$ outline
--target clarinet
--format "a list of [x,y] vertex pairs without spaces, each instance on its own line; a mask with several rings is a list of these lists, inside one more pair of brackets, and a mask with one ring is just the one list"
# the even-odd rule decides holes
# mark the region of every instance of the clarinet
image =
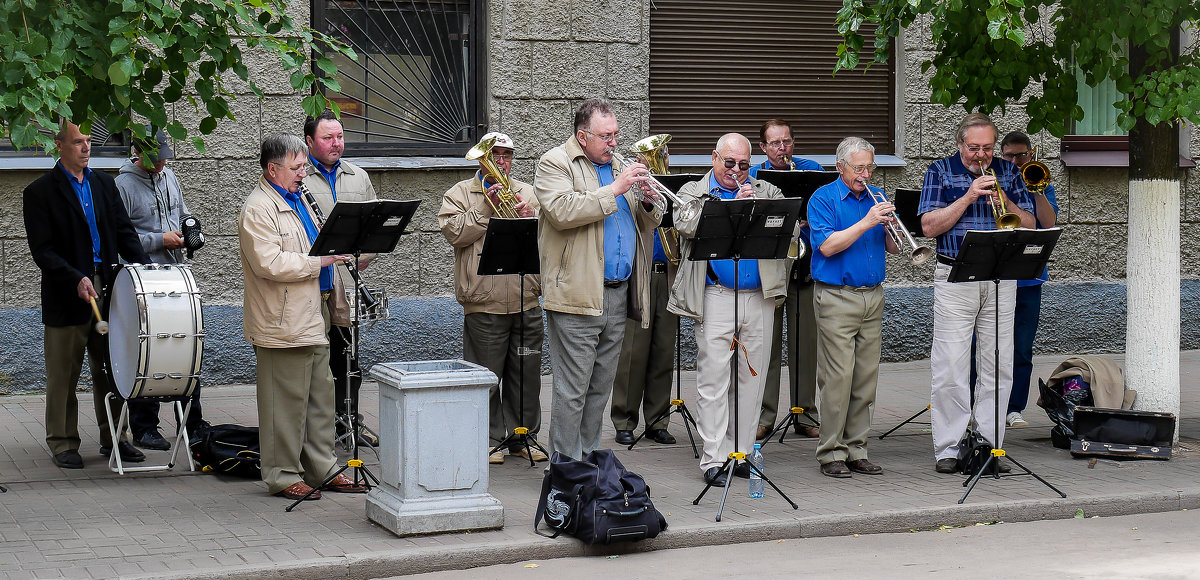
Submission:
[[[338,262],[344,267],[352,278],[360,299],[362,305],[369,310],[375,306],[376,301],[367,288],[358,271],[357,264],[352,265],[345,262]],[[317,226],[318,230],[323,229],[326,219],[314,196],[302,182],[299,186],[299,190],[305,199],[317,220]]]

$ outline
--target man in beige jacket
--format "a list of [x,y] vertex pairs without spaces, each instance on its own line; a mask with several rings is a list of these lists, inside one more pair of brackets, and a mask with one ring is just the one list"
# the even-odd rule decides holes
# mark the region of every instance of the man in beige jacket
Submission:
[[[328,301],[332,293],[332,264],[354,259],[348,255],[317,257],[307,255],[318,232],[312,214],[297,191],[304,177],[307,150],[303,141],[295,135],[280,133],[268,137],[262,144],[260,163],[264,176],[247,197],[239,217],[239,242],[244,281],[244,334],[255,350],[262,475],[270,493],[290,498],[320,499],[320,491],[315,491],[336,469],[332,437],[334,413],[333,386],[326,335],[329,325]],[[366,491],[341,473],[323,488],[340,492]]]
[[[765,260],[741,259],[735,272],[733,260],[682,261],[668,306],[669,311],[696,320],[695,335],[698,351],[696,376],[698,401],[697,426],[703,445],[700,467],[706,482],[716,486],[726,486],[728,475],[719,469],[732,452],[749,453],[753,444],[763,394],[765,371],[769,358],[768,346],[773,327],[775,307],[786,295],[791,259]],[[683,185],[678,195],[685,204],[693,200],[760,198],[782,198],[779,188],[764,181],[748,178],[751,151],[749,142],[743,135],[732,133],[721,136],[712,155],[712,169],[701,180]],[[677,207],[673,218],[681,237],[681,256],[688,256],[699,224],[699,214],[685,221]],[[731,384],[730,358],[731,354],[739,365],[737,391]],[[748,464],[740,463],[733,474],[749,478]],[[737,396],[737,415],[736,448],[733,411],[735,391]],[[730,353],[736,332],[741,347]],[[739,316],[734,318],[735,300]]]
[[627,316],[648,327],[641,310],[648,301],[652,232],[661,219],[661,212],[638,198],[633,188],[645,183],[649,170],[638,162],[626,166],[614,159],[620,128],[608,100],[592,98],[582,102],[575,115],[573,137],[540,157],[533,186],[540,205],[539,224],[540,259],[553,379],[550,437],[551,450],[576,459],[600,447],[604,410],[611,394]]
[[[438,219],[442,233],[455,250],[455,295],[464,310],[463,355],[465,360],[487,367],[500,381],[491,388],[489,410],[489,436],[492,448],[499,445],[514,428],[525,427],[535,442],[541,425],[540,387],[541,349],[544,335],[538,275],[526,275],[524,282],[516,274],[479,276],[478,268],[487,230],[496,208],[504,208],[500,195],[503,187],[481,162],[481,171],[450,188],[444,195]],[[522,218],[536,217],[538,204],[531,185],[510,178],[513,209]],[[506,177],[511,170],[515,147],[511,138],[503,133],[493,132],[483,136],[495,140],[491,151],[497,167]],[[536,461],[547,461],[547,456],[536,446],[513,443],[508,447],[512,454]],[[489,456],[489,463],[499,464],[504,462],[504,449],[498,449]]]

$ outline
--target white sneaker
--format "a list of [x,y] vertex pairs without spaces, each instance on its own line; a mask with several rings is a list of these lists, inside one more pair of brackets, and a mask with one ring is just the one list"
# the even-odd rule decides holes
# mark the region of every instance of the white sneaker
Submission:
[[1008,413],[1006,420],[1009,427],[1021,427],[1028,426],[1028,422],[1023,417],[1020,412],[1015,411]]
[[502,449],[490,453],[489,458],[489,464],[504,464],[504,453]]

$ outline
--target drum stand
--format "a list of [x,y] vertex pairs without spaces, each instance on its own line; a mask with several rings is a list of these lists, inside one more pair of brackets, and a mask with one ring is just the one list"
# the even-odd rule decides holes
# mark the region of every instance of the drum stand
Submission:
[[[195,464],[190,448],[187,444],[189,440],[187,426],[187,421],[192,405],[192,397],[170,397],[173,406],[179,423],[171,453],[170,460],[167,464],[130,467],[124,467],[118,447],[120,440],[119,434],[123,434],[129,426],[129,409],[128,400],[123,399],[115,393],[109,393],[105,398],[105,408],[110,418],[109,428],[112,445],[108,461],[110,470],[123,475],[128,472],[163,471],[172,469],[176,463],[181,447],[190,450],[184,454],[187,458],[189,471],[195,471]],[[119,417],[115,425],[111,419],[112,415],[112,401],[121,399]],[[188,399],[186,407],[182,402],[184,398]]]
[[670,407],[646,422],[643,432],[639,435],[628,445],[627,449],[632,450],[637,443],[646,436],[653,425],[674,413],[679,413],[683,419],[683,422],[693,449],[694,457],[698,460],[700,456],[692,429],[696,426],[696,420],[688,409],[682,397],[681,390],[682,379],[681,374],[682,369],[681,362],[681,330],[677,320],[675,347],[675,367],[676,397],[670,401]]

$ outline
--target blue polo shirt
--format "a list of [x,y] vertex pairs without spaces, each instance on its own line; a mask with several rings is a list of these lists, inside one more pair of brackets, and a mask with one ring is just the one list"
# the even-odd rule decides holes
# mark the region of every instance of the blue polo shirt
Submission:
[[318,161],[310,155],[309,159],[311,163],[325,179],[329,184],[334,203],[337,202],[336,190],[335,186],[337,170],[340,166],[340,159],[328,170]]
[[94,264],[98,265],[103,263],[100,253],[100,242],[92,193],[89,182],[91,174],[90,168],[84,167],[82,183],[78,180],[58,162],[57,166],[66,176],[79,200],[88,225],[92,244]]
[[[637,242],[635,224],[631,209],[623,194],[616,197],[618,211],[604,218],[604,263],[605,281],[623,281],[628,279],[632,274]],[[600,186],[612,185],[614,178],[611,162],[603,165],[594,164],[597,170]]]
[[[715,281],[710,277],[705,280],[707,285],[718,284],[727,288],[742,290],[753,290],[761,288],[761,281],[757,259],[740,259],[737,268],[737,277],[735,286],[735,266],[732,258],[722,260],[708,260],[709,268],[716,276]],[[715,177],[710,172],[709,187],[709,192],[722,199],[734,199],[737,193],[720,186]]]
[[[827,258],[819,251],[819,247],[835,232],[845,230],[857,223],[870,211],[874,204],[872,197],[864,191],[860,197],[856,196],[841,178],[815,191],[808,205],[808,219],[812,232],[811,269],[813,279],[828,284],[860,287],[879,285],[885,277],[886,233],[883,224],[878,224],[867,231],[844,250]],[[881,192],[878,188],[868,186],[872,191]]]
[[[299,193],[292,193],[274,183],[268,182],[284,199],[298,216],[304,227],[310,244],[317,238],[318,231],[309,214],[308,208],[304,204]],[[333,286],[332,276],[334,271],[332,266],[321,267],[319,282],[321,292],[332,290]]]
[[[1048,269],[1044,269],[1039,277],[1031,280],[1017,280],[1017,287],[1025,287],[1039,285],[1048,281]],[[1055,189],[1052,185],[1048,185],[1044,193],[1056,214],[1060,211],[1056,199]],[[1039,220],[1037,226],[1039,229],[1045,227]],[[1036,218],[1036,210],[1035,213],[1035,220]]]
[[[934,162],[926,172],[917,213],[922,214],[951,205],[966,193],[977,176],[970,172],[957,154]],[[957,257],[964,235],[971,230],[997,230],[991,205],[985,196],[980,196],[962,215],[958,221],[951,229],[937,237],[937,253],[950,258]],[[1024,210],[1034,212],[1032,200],[1016,165],[996,156],[989,167],[996,173],[999,184],[1008,198]]]

